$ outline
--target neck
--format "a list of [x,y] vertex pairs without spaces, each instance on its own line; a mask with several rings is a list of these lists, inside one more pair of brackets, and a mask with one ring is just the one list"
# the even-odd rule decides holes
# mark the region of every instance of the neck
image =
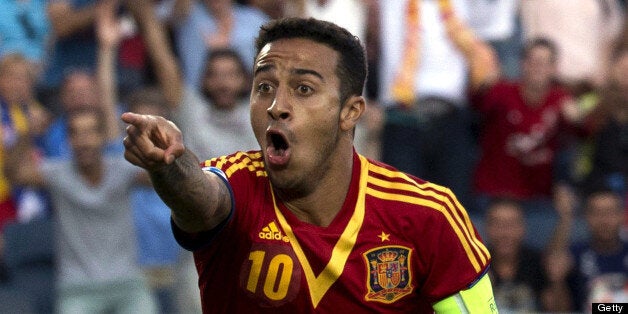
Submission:
[[621,242],[618,238],[614,238],[609,240],[593,239],[592,242],[592,247],[595,251],[599,253],[606,254],[617,252],[621,247]]
[[528,84],[523,87],[523,97],[527,105],[530,106],[535,107],[539,105],[545,96],[548,90],[547,86],[535,86]]
[[299,220],[315,225],[325,227],[329,226],[343,206],[348,193],[352,178],[353,164],[353,151],[350,149],[350,155],[344,156],[342,160],[347,162],[331,162],[331,168],[326,172],[335,175],[329,175],[324,177],[313,184],[314,188],[307,193],[295,193],[291,191],[280,190],[276,191],[277,196],[284,204]]
[[516,252],[512,254],[493,255],[491,263],[494,271],[502,280],[508,280],[513,279],[516,274],[516,270],[518,266],[519,260],[518,255]]
[[103,168],[102,162],[96,161],[89,165],[77,165],[78,173],[92,186],[99,185],[102,181],[104,173]]

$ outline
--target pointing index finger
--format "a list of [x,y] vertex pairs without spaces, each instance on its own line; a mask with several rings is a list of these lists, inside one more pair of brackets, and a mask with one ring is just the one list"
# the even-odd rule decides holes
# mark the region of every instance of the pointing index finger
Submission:
[[126,123],[131,124],[140,129],[144,126],[146,125],[146,118],[139,114],[134,113],[130,112],[126,112],[121,115],[121,120]]

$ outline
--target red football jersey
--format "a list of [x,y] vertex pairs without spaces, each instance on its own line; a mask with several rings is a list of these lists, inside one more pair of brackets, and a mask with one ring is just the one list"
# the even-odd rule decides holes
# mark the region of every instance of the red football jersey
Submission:
[[560,112],[562,102],[570,96],[564,89],[558,87],[552,88],[538,106],[533,107],[526,104],[523,98],[520,85],[516,83],[499,82],[480,95],[473,95],[472,104],[482,115],[481,156],[476,169],[474,183],[477,192],[492,196],[513,197],[519,199],[526,199],[534,197],[546,197],[551,195],[553,180],[555,157],[559,147],[558,137],[560,130],[566,126]]
[[175,227],[175,234],[182,245],[193,248],[204,312],[237,313],[263,312],[276,313],[302,313],[309,312],[344,313],[432,312],[431,304],[470,286],[486,271],[491,257],[480,240],[467,214],[450,190],[415,178],[354,153],[354,164],[351,185],[342,209],[328,227],[321,227],[300,221],[274,197],[264,166],[261,151],[246,153],[242,152],[204,162],[204,166],[220,168],[224,173],[232,189],[235,208],[229,220],[205,236],[193,241]]

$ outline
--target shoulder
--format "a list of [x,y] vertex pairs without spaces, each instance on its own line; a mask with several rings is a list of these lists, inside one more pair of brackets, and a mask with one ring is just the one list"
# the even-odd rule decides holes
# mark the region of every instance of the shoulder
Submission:
[[184,109],[193,108],[205,107],[206,101],[199,91],[191,86],[185,85],[183,96],[181,100],[180,107]]
[[39,165],[40,168],[44,174],[48,176],[58,174],[66,171],[72,167],[70,160],[66,158],[44,158]]
[[518,93],[520,86],[518,82],[506,80],[504,79],[500,79],[488,89],[487,93],[498,94],[513,94]]
[[117,154],[113,155],[105,155],[105,164],[108,170],[115,173],[115,177],[121,180],[130,180],[135,178],[143,169],[132,164],[122,157]]
[[240,151],[229,155],[213,158],[200,163],[202,167],[214,167],[223,171],[228,179],[231,181],[231,178],[237,175],[244,175],[256,177],[267,177],[265,170],[261,151],[252,151],[244,152]]
[[548,100],[553,103],[560,102],[568,98],[572,98],[572,96],[568,89],[560,85],[555,85],[550,89],[549,94]]
[[579,241],[574,243],[569,246],[569,250],[570,252],[576,259],[584,253],[590,251],[590,243],[586,241]]
[[476,241],[474,228],[464,207],[450,189],[418,178],[381,163],[370,161],[365,196],[369,198],[367,203],[370,210],[379,211],[386,217],[392,217],[403,224],[410,224],[405,226],[414,233],[420,233],[424,236],[438,236],[451,236],[458,239],[464,243]]
[[457,199],[450,189],[424,180],[398,170],[388,165],[374,161],[369,161],[369,167],[367,183],[367,195],[380,199],[395,203],[405,210],[412,210],[416,214],[435,213],[441,215],[449,215],[446,213],[459,205]]

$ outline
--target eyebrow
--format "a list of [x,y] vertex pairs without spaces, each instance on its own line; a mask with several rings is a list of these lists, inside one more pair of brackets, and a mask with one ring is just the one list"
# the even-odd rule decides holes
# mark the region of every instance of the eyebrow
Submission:
[[[312,75],[318,78],[322,81],[324,82],[325,80],[323,76],[318,72],[313,70],[307,69],[297,68],[297,69],[290,70],[292,74],[301,75]],[[266,64],[268,65],[262,65],[257,68],[254,72],[254,76],[256,76],[261,73],[268,72],[269,72],[275,68],[275,66],[271,64]]]
[[254,76],[256,76],[261,73],[265,72],[269,72],[270,70],[274,69],[274,66],[271,64],[265,64],[267,65],[262,65],[256,68],[254,72]]
[[295,69],[291,71],[291,72],[298,75],[312,75],[318,77],[320,80],[324,82],[325,80],[321,74],[313,70],[307,69]]

